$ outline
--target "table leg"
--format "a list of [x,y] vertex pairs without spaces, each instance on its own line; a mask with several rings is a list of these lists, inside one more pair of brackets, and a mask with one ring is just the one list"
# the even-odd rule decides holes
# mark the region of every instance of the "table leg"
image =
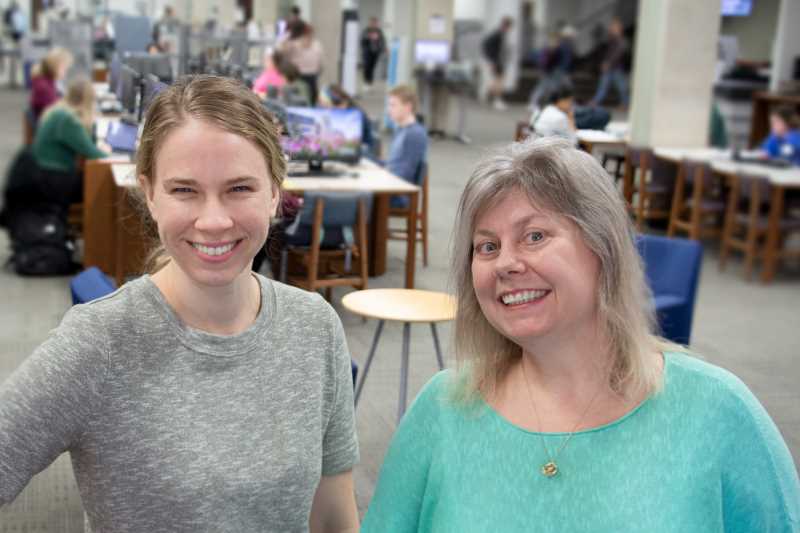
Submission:
[[389,220],[390,194],[376,193],[374,197],[373,217],[371,223],[369,250],[369,272],[370,276],[378,276],[384,274],[386,270],[386,265],[388,238],[388,226]]
[[414,282],[416,261],[415,259],[417,236],[417,218],[418,192],[409,193],[409,205],[415,207],[409,210],[407,221],[407,232],[408,236],[407,241],[406,264],[406,281],[405,288],[410,289],[414,289]]
[[363,387],[374,356],[385,321],[381,320],[379,322],[374,335],[373,340],[368,356],[362,375],[355,392],[354,405],[357,406],[360,396]]
[[409,359],[410,323],[406,322],[403,327],[402,353],[401,366],[401,376],[399,392],[399,400],[397,422],[399,423],[405,412],[406,408],[408,381]]
[[773,189],[768,222],[768,226],[763,261],[762,282],[769,283],[773,279],[775,271],[780,233],[779,228],[779,222],[783,212],[784,188],[780,185],[776,184],[772,184]]
[[438,365],[440,370],[444,370],[444,364],[437,332],[436,326],[434,322],[431,322],[430,325],[434,342],[434,343]]

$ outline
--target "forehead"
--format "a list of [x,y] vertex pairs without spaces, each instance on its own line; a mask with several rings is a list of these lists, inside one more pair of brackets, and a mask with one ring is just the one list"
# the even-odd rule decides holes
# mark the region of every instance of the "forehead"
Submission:
[[254,143],[244,137],[230,132],[210,123],[191,118],[166,135],[156,156],[156,178],[178,177],[196,179],[217,179],[221,181],[237,176],[249,176],[269,178],[269,172],[264,154]]

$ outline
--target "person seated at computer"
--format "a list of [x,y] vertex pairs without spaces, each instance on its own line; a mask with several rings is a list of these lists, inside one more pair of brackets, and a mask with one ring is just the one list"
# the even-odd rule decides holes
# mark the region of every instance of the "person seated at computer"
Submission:
[[40,62],[34,66],[32,74],[30,100],[30,107],[33,113],[34,120],[38,121],[43,111],[58,100],[59,96],[58,83],[63,80],[73,61],[73,55],[67,50],[59,46],[50,50]]
[[[386,166],[389,171],[408,182],[417,183],[420,170],[427,157],[428,137],[425,127],[416,120],[417,103],[417,97],[413,89],[406,85],[399,85],[389,91],[388,102],[388,114],[395,126],[394,135],[391,142]],[[396,196],[391,199],[391,207],[404,208],[408,206],[408,199],[403,196]]]
[[548,105],[543,109],[534,113],[531,118],[530,125],[536,135],[542,137],[560,137],[568,140],[573,145],[577,144],[577,139],[574,112],[574,101],[572,87],[568,84],[563,84],[553,89],[548,98]]
[[280,94],[283,88],[287,83],[287,79],[278,67],[284,60],[280,52],[276,51],[271,48],[266,48],[264,55],[263,70],[257,79],[253,82],[253,91],[263,98],[267,97],[269,92],[273,90],[276,94]]
[[78,158],[95,159],[107,157],[107,153],[95,145],[90,134],[94,118],[95,93],[91,81],[82,77],[70,83],[63,98],[47,109],[42,116],[37,129],[31,149],[33,157],[39,169],[45,201],[65,207],[72,203],[82,202],[83,194],[83,180],[78,168]]
[[319,107],[355,110],[359,112],[361,116],[362,128],[362,145],[365,155],[372,157],[377,155],[375,149],[376,143],[373,137],[371,122],[365,110],[356,103],[352,96],[345,91],[342,87],[336,84],[331,84],[324,88],[320,93],[318,103]]
[[777,158],[790,161],[796,165],[800,165],[800,129],[798,129],[797,118],[794,111],[791,107],[783,106],[774,108],[770,113],[770,134],[760,146],[765,155],[771,158]]

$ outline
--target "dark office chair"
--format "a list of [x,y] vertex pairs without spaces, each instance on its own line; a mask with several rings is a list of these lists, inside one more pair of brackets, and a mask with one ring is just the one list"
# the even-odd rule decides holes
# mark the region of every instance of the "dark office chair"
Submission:
[[647,279],[654,298],[654,303],[661,335],[665,338],[677,343],[688,345],[690,340],[694,308],[702,259],[702,247],[698,241],[641,234],[637,239],[637,247],[643,260]]

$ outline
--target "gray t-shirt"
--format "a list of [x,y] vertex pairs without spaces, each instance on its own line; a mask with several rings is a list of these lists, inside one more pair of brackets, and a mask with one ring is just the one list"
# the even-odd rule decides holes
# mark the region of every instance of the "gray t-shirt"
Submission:
[[0,388],[0,504],[13,500],[31,479],[64,451],[70,452],[82,499],[94,532],[212,531],[217,532],[307,531],[311,503],[321,475],[333,475],[351,469],[358,459],[349,355],[340,319],[319,296],[260,277],[262,304],[257,320],[243,333],[232,336],[214,335],[183,326],[149,276],[143,276],[104,298],[72,308],[49,337]]

